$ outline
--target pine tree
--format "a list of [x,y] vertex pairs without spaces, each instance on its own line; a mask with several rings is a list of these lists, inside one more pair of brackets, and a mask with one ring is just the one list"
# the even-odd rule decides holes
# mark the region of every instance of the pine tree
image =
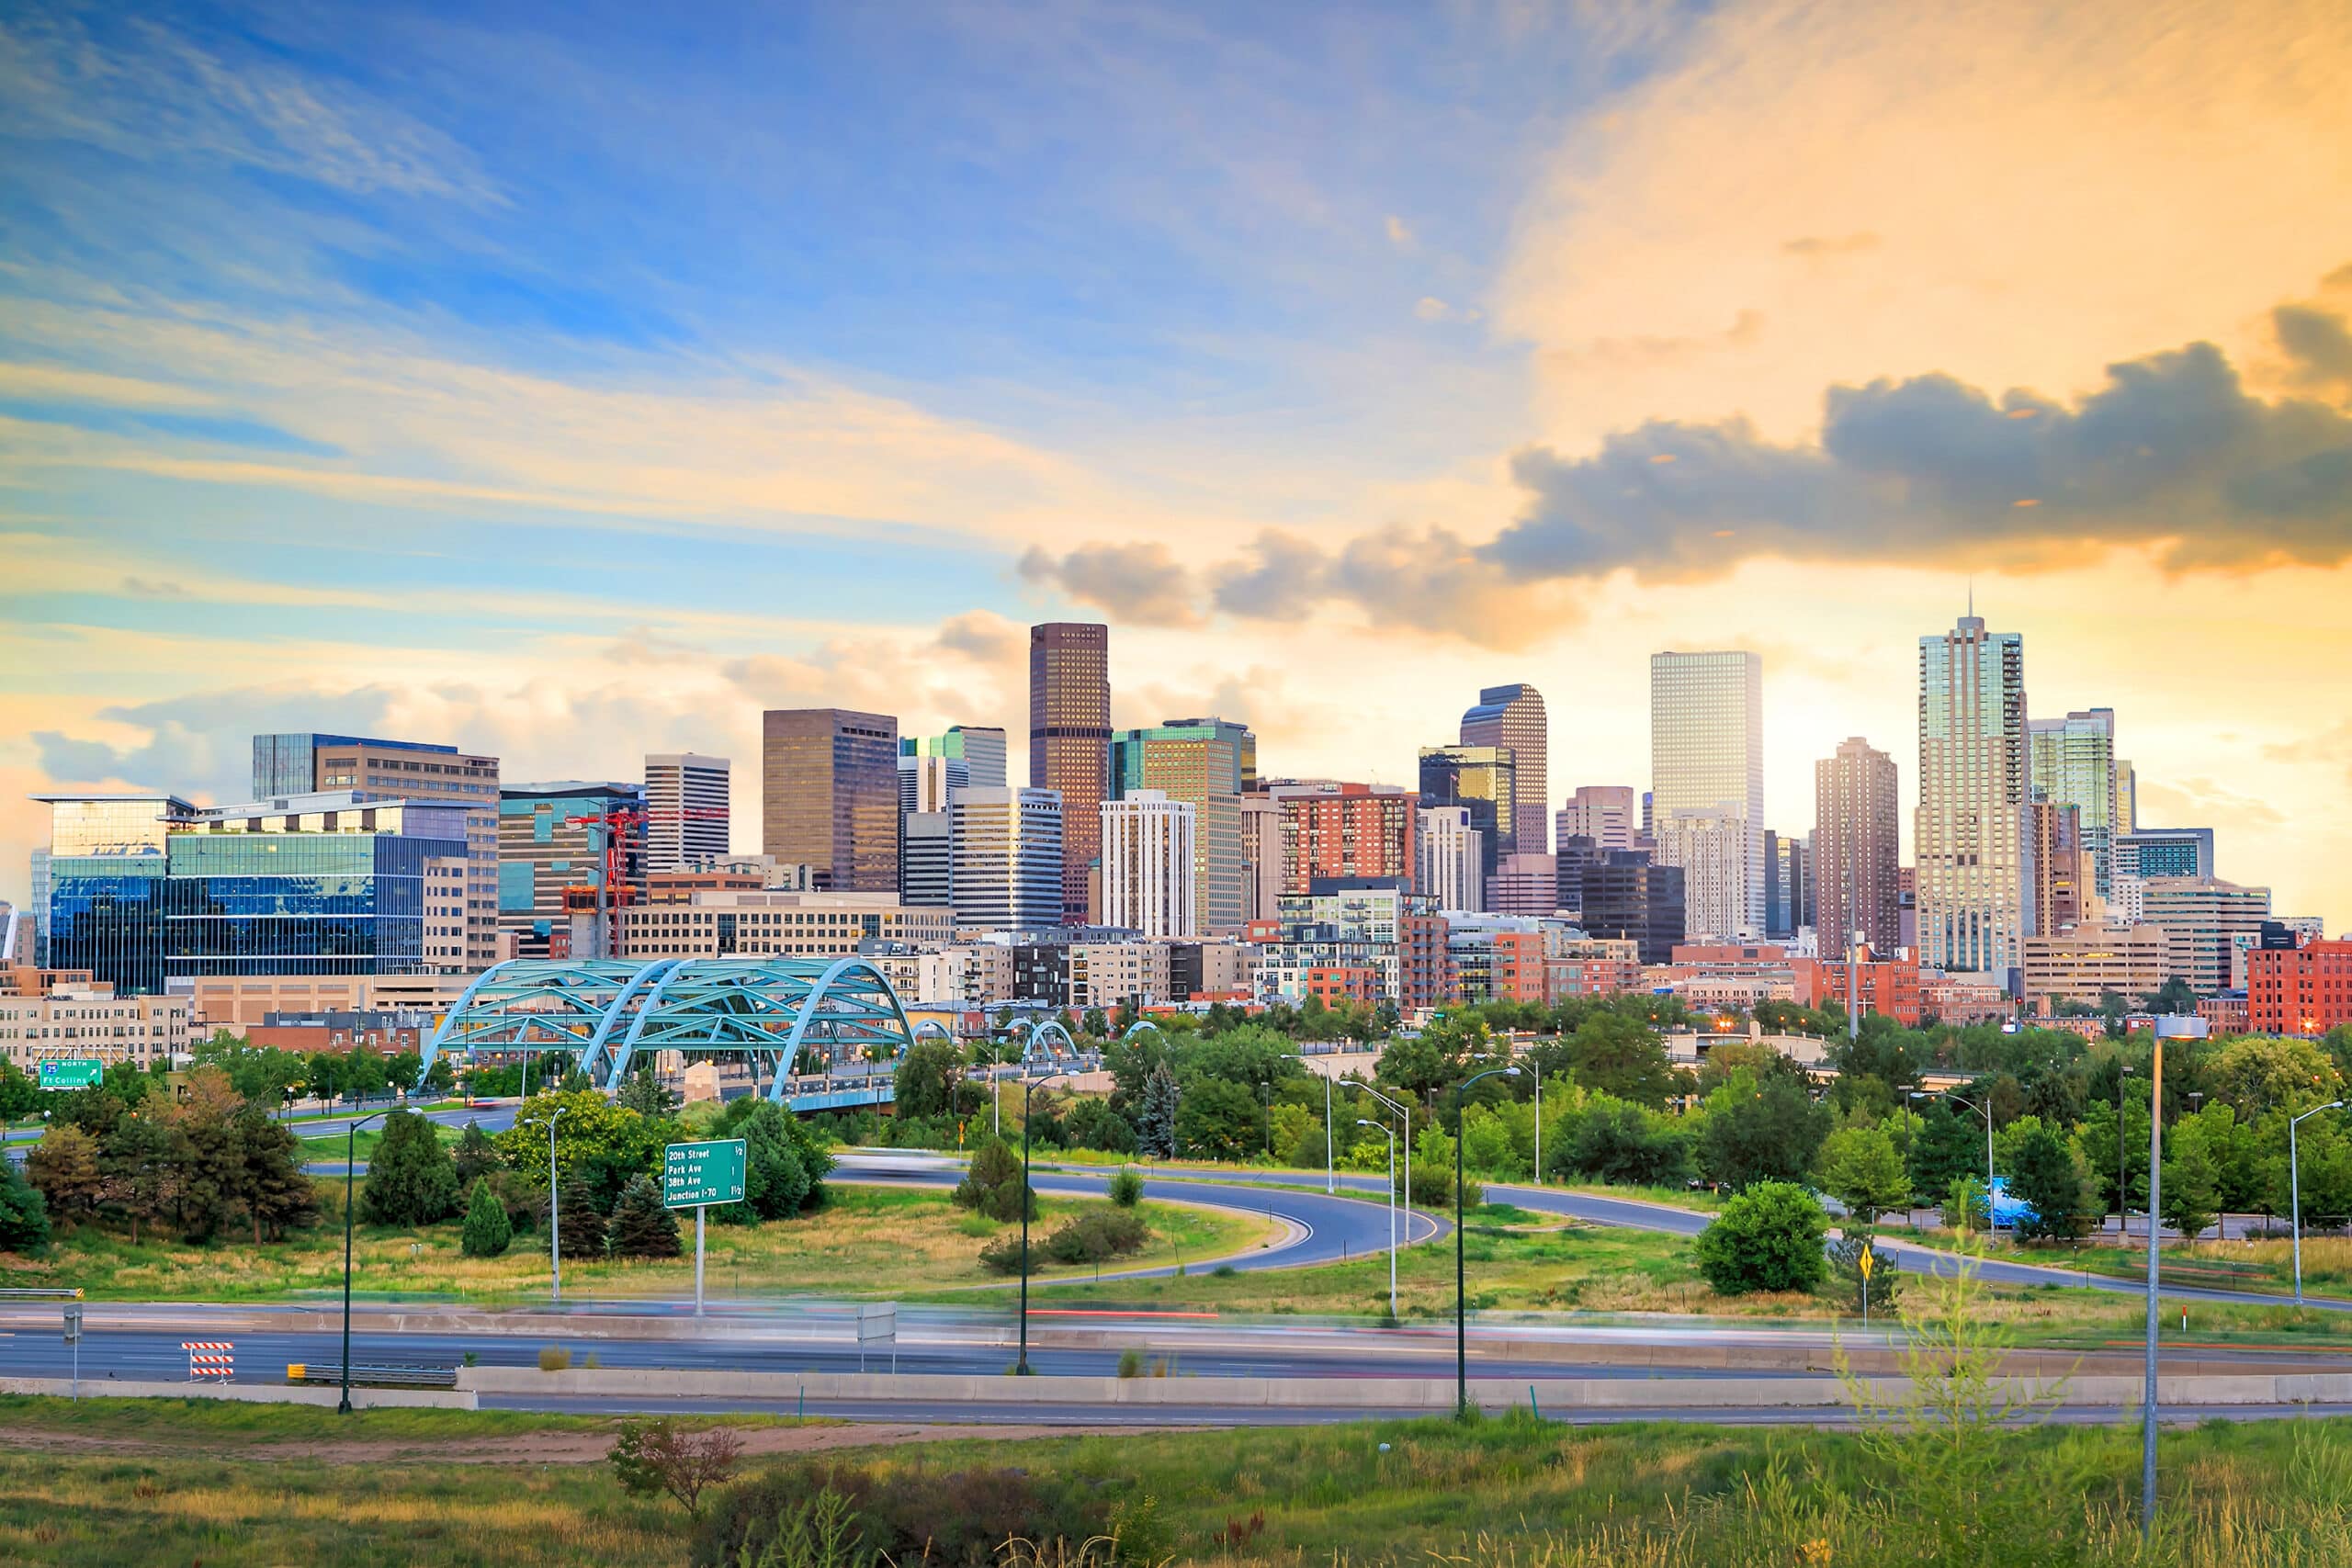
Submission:
[[660,1194],[650,1177],[639,1175],[627,1185],[616,1204],[611,1226],[611,1251],[617,1257],[670,1258],[680,1256],[681,1247],[676,1218],[662,1205]]
[[461,1249],[467,1257],[492,1258],[502,1255],[512,1242],[513,1229],[505,1210],[485,1178],[475,1181],[461,1235]]
[[1182,1093],[1172,1072],[1164,1062],[1156,1066],[1144,1084],[1137,1113],[1138,1145],[1144,1152],[1170,1158],[1175,1154],[1176,1119]]
[[435,1224],[459,1212],[462,1199],[457,1171],[433,1124],[424,1116],[396,1109],[385,1120],[382,1138],[370,1161],[370,1169],[361,1194],[362,1217],[373,1224],[420,1225]]
[[47,1244],[51,1233],[45,1201],[40,1191],[30,1183],[15,1163],[0,1158],[0,1252],[28,1253]]
[[460,1185],[470,1191],[476,1182],[498,1168],[500,1162],[492,1141],[475,1121],[469,1121],[452,1151],[452,1162]]
[[558,1210],[560,1253],[576,1258],[602,1258],[607,1250],[607,1230],[604,1217],[594,1208],[592,1188],[577,1175],[564,1182]]
[[2033,1212],[2030,1218],[2020,1215],[2016,1224],[2021,1239],[2077,1239],[2087,1234],[2093,1223],[2095,1194],[2072,1147],[2048,1128],[2039,1128],[2027,1134],[2012,1153],[2011,1192]]
[[306,1225],[318,1216],[316,1186],[301,1169],[300,1143],[292,1132],[270,1117],[259,1105],[249,1105],[237,1120],[236,1132],[242,1164],[241,1195],[257,1243],[281,1237],[288,1229]]
[[650,1067],[641,1066],[630,1074],[616,1099],[616,1105],[646,1116],[658,1118],[668,1115],[676,1106],[676,1098],[662,1087],[655,1074]]

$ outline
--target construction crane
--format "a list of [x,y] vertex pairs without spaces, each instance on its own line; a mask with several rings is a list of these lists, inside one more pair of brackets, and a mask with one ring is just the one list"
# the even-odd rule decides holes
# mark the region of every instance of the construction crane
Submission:
[[595,886],[595,927],[601,952],[573,956],[600,958],[617,957],[620,911],[624,899],[616,890],[623,886],[628,829],[635,829],[638,846],[642,851],[646,829],[650,823],[702,819],[726,820],[730,815],[726,807],[694,807],[671,809],[628,807],[603,813],[569,816],[563,819],[565,826],[600,827],[604,829],[603,873]]

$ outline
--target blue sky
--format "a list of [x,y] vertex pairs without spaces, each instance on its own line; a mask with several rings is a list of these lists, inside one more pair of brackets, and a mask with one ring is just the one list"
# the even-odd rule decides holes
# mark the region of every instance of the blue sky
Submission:
[[[1462,4],[1408,6],[17,6],[0,25],[0,897],[21,889],[33,788],[115,783],[229,794],[252,728],[371,723],[504,754],[511,777],[630,772],[639,751],[691,744],[746,761],[759,705],[829,702],[887,707],[910,728],[1020,720],[1020,626],[1050,615],[1103,616],[1116,627],[1123,723],[1216,705],[1255,722],[1291,771],[1400,776],[1483,683],[1527,678],[1554,694],[1557,782],[1639,782],[1651,649],[1736,644],[1766,654],[1773,816],[1810,820],[1810,761],[1852,732],[1909,752],[1911,640],[1948,624],[1964,581],[2028,637],[2037,712],[2111,702],[2164,809],[2240,829],[2223,869],[2352,921],[2352,829],[2301,844],[2290,829],[2352,781],[2352,692],[2325,673],[2321,703],[2245,696],[2269,656],[2340,672],[2352,501],[2332,465],[2352,446],[2352,215],[2312,195],[2352,182],[2352,26],[2334,6],[1987,7],[1967,18],[1864,5]],[[2110,614],[2117,593],[2165,608],[2177,635],[2153,656]]]

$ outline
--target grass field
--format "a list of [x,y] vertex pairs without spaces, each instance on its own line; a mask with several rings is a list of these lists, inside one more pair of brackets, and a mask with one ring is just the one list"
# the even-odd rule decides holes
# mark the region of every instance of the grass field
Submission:
[[[2283,1239],[2211,1239],[2187,1244],[2168,1239],[2162,1244],[2162,1277],[2177,1284],[2292,1295],[2293,1280],[2292,1242]],[[2097,1244],[2022,1245],[2007,1235],[1996,1235],[1990,1243],[1993,1256],[2018,1262],[2134,1280],[2145,1277],[2145,1249]],[[2302,1241],[2302,1267],[2306,1293],[2343,1297],[2352,1293],[2352,1236],[2305,1235]],[[1950,1247],[1957,1240],[1953,1232],[1880,1226],[1879,1233],[1926,1246]]]
[[[1952,1467],[1940,1452],[1916,1444],[1876,1456],[1853,1434],[1656,1424],[1576,1429],[1520,1415],[1464,1424],[1435,1420],[1193,1433],[967,1439],[837,1454],[897,1476],[1004,1466],[1137,1503],[1150,1498],[1160,1540],[1144,1561],[1267,1564],[1657,1565],[1804,1568],[1840,1563],[2324,1564],[2352,1558],[2352,1529],[2341,1501],[2352,1485],[2352,1424],[2340,1420],[2208,1425],[2165,1433],[2160,1456],[2167,1529],[2143,1556],[2133,1520],[2139,1452],[2136,1430],[2074,1427],[1991,1434],[1958,1494],[1940,1490]],[[151,1404],[132,1418],[107,1404],[16,1400],[0,1405],[0,1560],[88,1568],[183,1564],[607,1565],[673,1568],[685,1560],[686,1518],[675,1505],[625,1495],[594,1457],[605,1419],[477,1413],[272,1412],[288,1435],[272,1441],[200,1404]],[[435,1462],[435,1448],[473,1450],[473,1463]],[[482,1462],[482,1449],[512,1444],[515,1463]],[[829,1435],[854,1442],[888,1437],[849,1429]]]
[[[707,1229],[707,1285],[720,1298],[800,1294],[899,1296],[982,1287],[999,1280],[977,1261],[982,1245],[1009,1227],[955,1208],[944,1192],[832,1184],[827,1206],[792,1220],[742,1227],[713,1224]],[[92,1300],[290,1301],[340,1292],[342,1278],[341,1180],[320,1180],[328,1223],[259,1248],[233,1235],[203,1247],[144,1237],[135,1247],[122,1235],[84,1228],[66,1236],[37,1260],[0,1254],[0,1283],[15,1286],[81,1286]],[[546,1292],[548,1264],[544,1233],[522,1233],[499,1258],[467,1258],[459,1248],[460,1225],[455,1221],[420,1229],[362,1225],[355,1237],[355,1291],[369,1298],[401,1295],[491,1305],[537,1299]],[[1232,1255],[1261,1245],[1277,1228],[1254,1215],[1155,1201],[1140,1206],[1154,1238],[1132,1266],[1153,1266]],[[584,1295],[684,1298],[692,1291],[691,1218],[682,1218],[684,1257],[666,1260],[564,1259],[566,1291]],[[1091,1205],[1086,1200],[1043,1200],[1032,1236],[1039,1240],[1063,1217]],[[1048,1267],[1038,1279],[1068,1278],[1076,1270]]]

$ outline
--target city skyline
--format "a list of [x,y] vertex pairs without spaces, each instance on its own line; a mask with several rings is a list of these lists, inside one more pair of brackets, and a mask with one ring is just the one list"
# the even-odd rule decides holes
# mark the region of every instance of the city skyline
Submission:
[[735,849],[747,852],[763,709],[891,713],[907,735],[984,723],[1025,738],[1021,640],[1034,621],[1111,625],[1114,729],[1210,713],[1252,728],[1270,773],[1412,784],[1412,745],[1443,740],[1475,693],[1521,681],[1550,697],[1549,794],[1649,777],[1643,661],[1665,648],[1742,649],[1764,661],[1767,828],[1808,821],[1812,763],[1850,735],[1915,759],[1913,649],[1967,604],[2027,641],[2034,716],[2112,708],[2145,825],[2215,827],[2226,874],[2342,925],[2352,905],[2351,502],[2327,466],[2352,440],[2352,211],[2309,198],[2303,162],[2352,138],[2352,22],[2339,7],[2010,10],[1970,24],[1878,7],[1729,6],[1566,16],[1464,13],[1263,14],[1197,28],[1154,10],[943,17],[904,38],[849,12],[671,39],[353,9],[257,19],[26,10],[5,24],[1,172],[23,265],[0,285],[1,477],[0,898],[23,899],[45,792],[115,787],[236,799],[253,735],[305,731],[430,739],[499,758],[508,779],[629,779],[649,751],[732,757]]

